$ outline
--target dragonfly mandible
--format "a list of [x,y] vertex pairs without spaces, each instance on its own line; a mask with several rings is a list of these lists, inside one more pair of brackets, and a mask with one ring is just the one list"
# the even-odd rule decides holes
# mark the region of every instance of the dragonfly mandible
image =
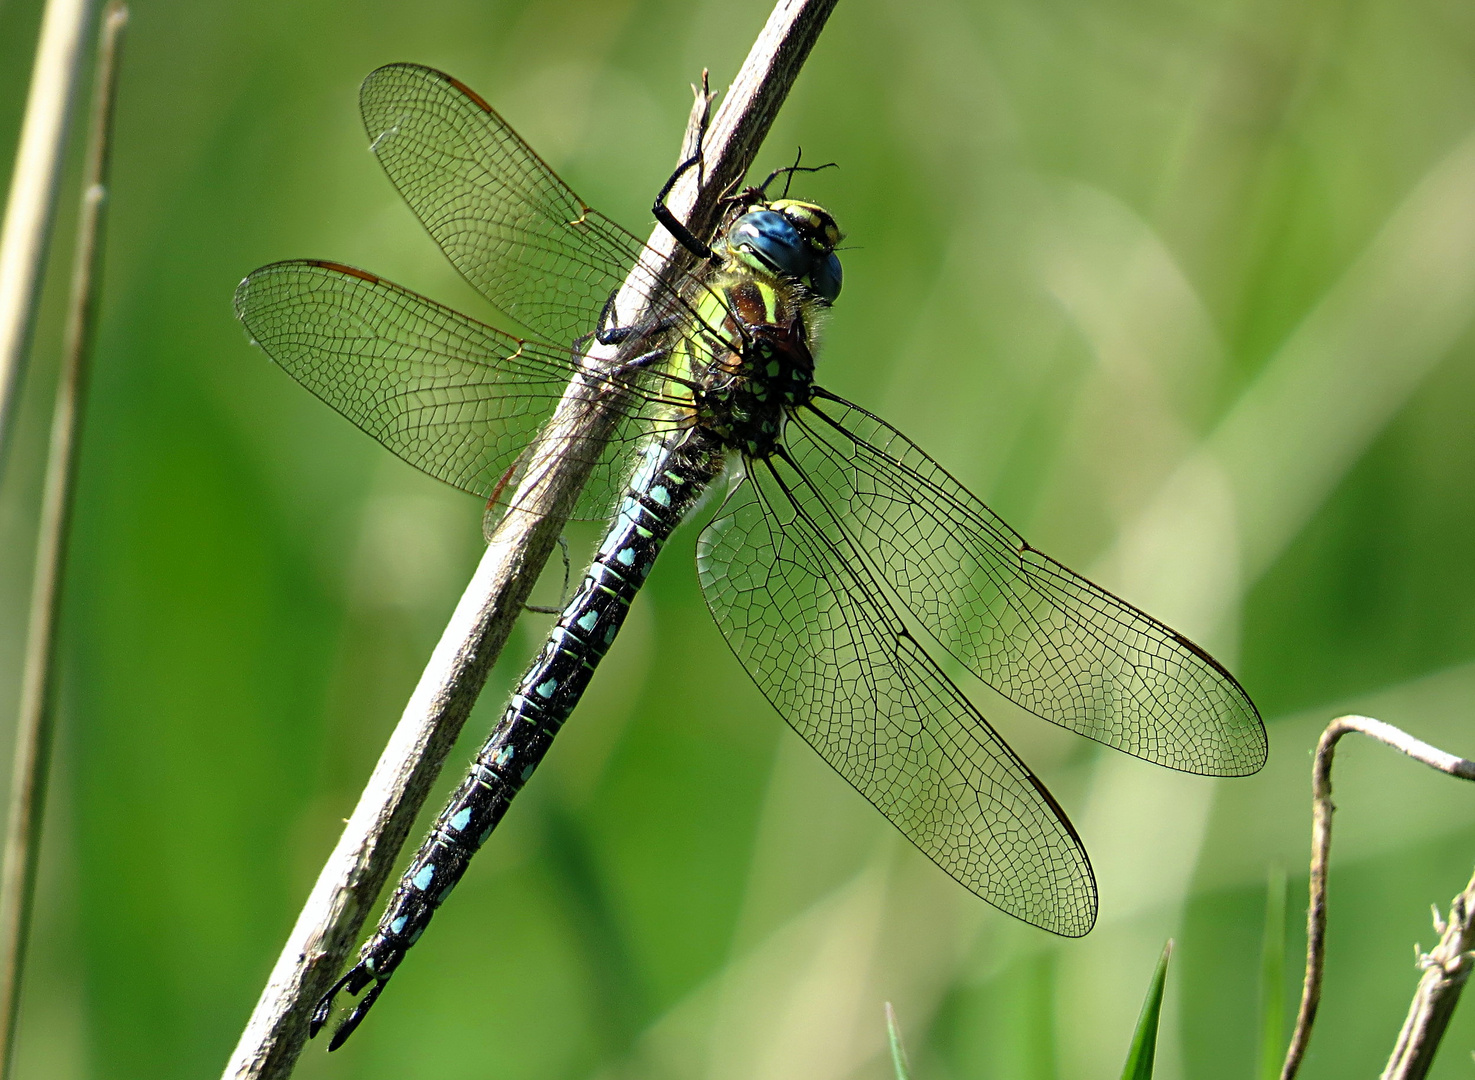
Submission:
[[[649,280],[645,322],[622,327],[613,302],[645,243],[586,206],[484,100],[455,79],[425,66],[395,63],[370,73],[360,95],[370,145],[400,193],[456,268],[489,301],[527,329],[517,335],[493,328],[364,271],[319,260],[276,263],[254,271],[238,286],[234,307],[255,342],[293,377],[408,463],[480,497],[495,497],[574,376],[592,380],[620,404],[616,431],[574,513],[611,520],[605,540],[470,769],[409,864],[357,961],[317,1004],[311,1033],[329,1021],[337,993],[364,994],[333,1034],[331,1050],[353,1033],[569,717],[663,545],[711,485],[726,484],[725,498],[697,538],[696,565],[709,610],[738,660],[782,717],[929,858],[979,897],[1023,921],[1067,937],[1085,934],[1096,919],[1096,886],[1085,848],[1061,806],[945,673],[911,625],[989,685],[1031,713],[1114,748],[1177,770],[1219,777],[1253,774],[1266,760],[1266,732],[1252,701],[1226,669],[1185,637],[1034,549],[936,461],[884,420],[815,383],[816,324],[840,293],[839,227],[823,208],[751,187],[734,197],[711,238],[691,236],[657,198],[656,216],[695,257],[695,268],[674,280]],[[615,348],[617,359],[595,368],[584,357],[590,339]]]

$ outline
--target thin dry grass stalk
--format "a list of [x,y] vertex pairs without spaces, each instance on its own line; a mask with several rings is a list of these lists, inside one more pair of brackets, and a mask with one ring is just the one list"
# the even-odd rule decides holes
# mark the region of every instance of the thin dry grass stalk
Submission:
[[93,101],[74,256],[66,336],[53,413],[48,460],[38,532],[28,633],[14,755],[11,792],[3,866],[0,870],[0,1078],[9,1077],[13,1066],[16,1028],[45,804],[45,795],[54,720],[55,650],[76,468],[78,439],[85,402],[90,349],[100,287],[113,114],[121,37],[128,18],[127,7],[115,0],[104,12],[98,46]]
[[3,225],[0,229],[0,474],[6,460],[11,418],[29,347],[54,218],[72,103],[86,61],[84,47],[89,24],[90,0],[47,0],[43,18]]

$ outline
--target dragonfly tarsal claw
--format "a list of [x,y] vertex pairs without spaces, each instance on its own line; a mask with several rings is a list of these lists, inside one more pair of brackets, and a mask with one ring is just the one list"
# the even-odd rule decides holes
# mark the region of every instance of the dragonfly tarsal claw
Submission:
[[645,327],[617,325],[618,317],[616,302],[619,290],[615,288],[608,296],[593,334],[586,334],[575,342],[574,357],[581,355],[585,344],[592,338],[602,345],[611,346],[622,344],[638,331],[648,335],[671,332],[679,327],[679,319],[669,315]]
[[[602,345],[608,346],[622,344],[633,333],[633,328],[616,325],[617,319],[616,302],[619,290],[614,288],[610,293],[601,311],[593,337]],[[587,335],[580,341],[588,341]]]

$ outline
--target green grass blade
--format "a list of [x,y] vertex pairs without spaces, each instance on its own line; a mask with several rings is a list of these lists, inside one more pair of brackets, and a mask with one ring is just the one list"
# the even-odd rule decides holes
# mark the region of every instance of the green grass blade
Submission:
[[1280,1076],[1285,1049],[1285,942],[1286,920],[1286,877],[1283,867],[1273,865],[1268,872],[1261,960],[1259,997],[1260,1005],[1258,1076],[1261,1080],[1276,1080]]
[[896,1080],[910,1080],[909,1067],[907,1061],[906,1054],[897,1023],[894,1008],[888,1001],[885,1005],[885,1011],[890,1049],[896,1076]]
[[1166,944],[1157,966],[1142,1008],[1122,1076],[1124,1080],[1150,1080],[1153,1074],[1156,1042],[1167,967],[1172,948],[1171,938]]

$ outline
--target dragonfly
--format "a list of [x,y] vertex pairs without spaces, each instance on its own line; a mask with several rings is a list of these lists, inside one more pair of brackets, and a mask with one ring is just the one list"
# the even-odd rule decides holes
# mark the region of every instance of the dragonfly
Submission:
[[[687,161],[656,197],[655,218],[691,256],[688,270],[642,274],[647,243],[587,206],[481,97],[456,79],[426,66],[393,63],[368,75],[359,99],[372,150],[410,208],[466,280],[521,329],[499,330],[366,271],[327,261],[295,260],[258,268],[237,287],[234,309],[255,343],[300,383],[405,461],[460,489],[506,505],[532,444],[575,379],[613,420],[607,447],[596,456],[572,439],[565,452],[590,454],[590,480],[572,513],[609,521],[605,538],[479,753],[406,869],[357,960],[318,1002],[309,1027],[314,1037],[331,1020],[339,993],[358,998],[329,1041],[336,1050],[359,1025],[571,715],[665,543],[711,489],[719,505],[696,538],[696,565],[706,604],[732,652],[780,716],[936,865],[988,903],[1025,922],[1068,938],[1087,933],[1097,917],[1097,886],[1083,842],[1058,801],[950,678],[937,656],[944,653],[1024,710],[1103,744],[1172,769],[1209,776],[1248,776],[1264,764],[1268,741],[1258,711],[1232,674],[1191,640],[1036,550],[914,442],[879,417],[815,382],[818,326],[841,295],[840,228],[821,206],[787,197],[798,163],[730,197],[710,237],[696,237],[664,203]],[[634,279],[644,315],[622,326],[620,289]],[[767,192],[783,175],[783,197]]]

